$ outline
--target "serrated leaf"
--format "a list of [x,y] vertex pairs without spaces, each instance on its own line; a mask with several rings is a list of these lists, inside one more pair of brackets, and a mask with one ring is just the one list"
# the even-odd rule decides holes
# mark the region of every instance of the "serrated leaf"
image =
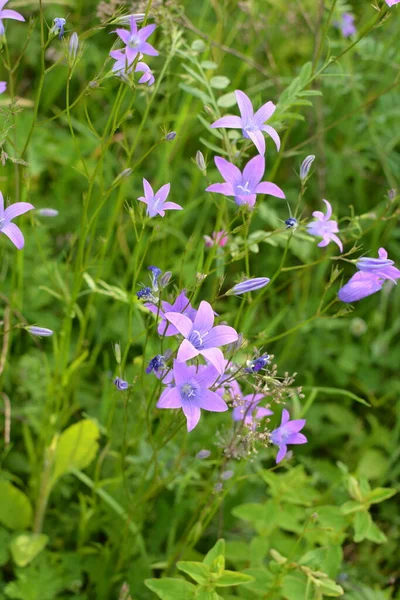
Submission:
[[32,508],[29,500],[24,493],[8,481],[0,481],[0,522],[8,528],[14,530],[23,530],[29,528],[32,520]]
[[190,600],[195,598],[196,586],[183,579],[173,578],[165,578],[161,579],[148,579],[143,583],[162,600]]
[[29,533],[25,534],[22,534],[14,538],[11,543],[10,548],[13,559],[17,566],[24,567],[28,565],[46,546],[49,540],[48,536],[44,534],[34,534]]

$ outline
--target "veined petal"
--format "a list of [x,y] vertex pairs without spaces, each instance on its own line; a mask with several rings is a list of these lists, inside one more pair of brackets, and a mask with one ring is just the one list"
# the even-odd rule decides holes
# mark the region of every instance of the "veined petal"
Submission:
[[286,424],[289,420],[290,419],[290,415],[287,409],[283,409],[282,414],[281,422],[281,426]]
[[216,166],[218,170],[226,182],[227,182],[233,185],[240,181],[241,181],[242,176],[241,172],[238,167],[231,163],[225,159],[217,156],[214,160]]
[[156,405],[158,408],[165,409],[176,409],[182,407],[182,402],[179,391],[177,387],[171,388],[166,388],[162,393]]
[[286,444],[282,444],[279,446],[279,450],[278,453],[276,457],[276,464],[280,463],[283,459],[285,456],[287,452],[287,448]]
[[268,125],[264,125],[260,128],[269,135],[274,142],[276,146],[278,152],[279,152],[281,143],[280,138],[278,134],[274,128]]
[[300,433],[296,433],[291,436],[290,437],[287,442],[289,444],[304,444],[308,442],[306,436]]
[[185,362],[197,356],[200,353],[186,338],[181,344],[178,351],[177,358],[178,362]]
[[208,332],[212,329],[214,321],[214,312],[210,304],[206,301],[202,301],[197,312],[195,319],[192,326],[193,330],[200,332]]
[[193,324],[191,320],[185,315],[174,312],[165,312],[165,318],[174,325],[177,329],[184,337],[188,337],[193,328]]
[[285,199],[286,196],[281,188],[275,184],[271,182],[262,182],[257,185],[256,192],[259,193],[270,195],[276,197]]
[[166,202],[165,201],[168,196],[170,192],[170,183],[168,183],[164,185],[153,195],[156,197],[162,202]]
[[264,174],[265,168],[265,158],[261,155],[257,155],[248,162],[244,168],[242,178],[244,182],[248,182],[248,188],[254,192],[256,187],[260,182]]
[[175,359],[173,364],[173,368],[174,380],[177,386],[181,386],[182,385],[195,375],[195,367],[189,367],[183,362],[181,362]]
[[148,181],[144,178],[143,179],[143,184],[146,201],[149,202],[154,197],[154,193],[152,187]]
[[207,187],[205,191],[223,194],[223,195],[228,196],[233,196],[234,192],[233,187],[231,183],[215,183]]
[[254,115],[254,120],[259,127],[262,125],[272,116],[276,109],[275,104],[271,101],[269,101],[263,105],[258,109]]
[[140,44],[140,52],[147,55],[152,56],[158,56],[158,52],[153,46],[146,42],[144,42]]
[[1,19],[10,19],[17,20],[23,22],[25,21],[25,18],[19,13],[13,10],[7,9],[1,11]]
[[25,202],[18,202],[11,205],[5,209],[4,214],[4,218],[6,222],[9,222],[15,218],[29,211],[34,209],[34,207],[31,203]]
[[198,400],[198,404],[200,408],[211,412],[224,412],[228,410],[228,407],[225,401],[221,398],[214,392],[210,390],[205,390],[201,396]]
[[203,387],[209,388],[214,384],[220,375],[219,373],[213,365],[209,365],[202,368],[196,375],[196,379],[199,384]]
[[236,116],[228,116],[230,115],[223,117],[214,122],[211,126],[213,128],[242,128],[243,126],[242,120],[240,117]]
[[235,90],[236,99],[240,110],[241,116],[244,122],[247,122],[253,118],[253,107],[251,102],[248,96],[244,92],[239,90]]
[[195,428],[198,423],[200,419],[201,413],[199,406],[191,401],[186,401],[182,403],[182,409],[184,413],[187,420],[187,429],[189,432]]
[[341,288],[338,293],[338,298],[343,302],[350,303],[358,301],[381,290],[383,282],[376,276],[374,274],[362,272],[357,272],[348,282],[348,283]]
[[227,326],[223,325],[219,325],[211,329],[208,334],[204,339],[204,348],[212,348],[221,346],[237,341],[238,335],[234,328]]
[[248,135],[251,140],[252,140],[258,151],[261,155],[265,155],[265,140],[262,132],[260,131],[247,131]]
[[144,27],[138,31],[138,35],[139,37],[142,41],[146,41],[149,36],[153,33],[156,28],[156,24],[151,24]]
[[200,350],[200,354],[202,354],[206,359],[208,361],[216,368],[220,375],[223,375],[225,370],[225,360],[222,351],[218,348],[207,348]]
[[176,203],[172,202],[165,202],[163,206],[163,209],[166,210],[183,210],[183,207],[182,207]]
[[117,28],[115,31],[122,41],[126,44],[128,44],[130,35],[130,33],[126,30],[122,28]]
[[15,245],[17,249],[21,250],[24,246],[24,237],[19,227],[13,223],[9,222],[1,228],[0,232],[5,234],[11,241]]

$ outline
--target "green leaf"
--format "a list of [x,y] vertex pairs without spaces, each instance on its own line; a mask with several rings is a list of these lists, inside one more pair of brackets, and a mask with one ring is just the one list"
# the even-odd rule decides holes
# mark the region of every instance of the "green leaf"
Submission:
[[306,596],[307,590],[307,581],[306,577],[301,574],[291,575],[284,576],[282,590],[282,598],[285,598],[285,600],[298,600],[308,597]]
[[216,543],[208,552],[205,556],[203,560],[204,564],[211,568],[214,561],[220,556],[225,556],[225,540],[221,537]]
[[300,559],[299,564],[307,566],[313,570],[322,571],[332,577],[336,577],[342,564],[343,554],[341,547],[337,545],[331,545],[315,549],[308,552]]
[[230,83],[230,79],[224,76],[215,76],[210,79],[210,85],[212,88],[219,89],[225,89]]
[[66,429],[59,437],[55,452],[53,470],[50,486],[53,486],[57,479],[68,472],[73,468],[80,470],[86,468],[92,461],[95,457],[98,449],[98,440],[100,433],[97,425],[91,419],[86,419],[75,424]]
[[165,578],[161,579],[148,579],[143,583],[162,600],[190,600],[195,598],[196,587],[192,584],[183,579],[173,578]]
[[235,92],[229,92],[219,97],[217,101],[217,105],[222,108],[229,108],[234,106],[237,104]]
[[207,60],[205,60],[201,62],[201,67],[206,70],[214,70],[218,68],[218,66],[215,62]]
[[26,534],[22,534],[13,539],[10,545],[10,548],[14,562],[20,567],[24,567],[30,563],[45,547],[49,540],[48,536],[44,534],[32,534],[28,533]]
[[23,530],[29,528],[32,520],[32,507],[26,495],[8,481],[0,481],[0,523],[13,530]]
[[321,392],[328,395],[334,395],[343,396],[353,400],[367,406],[370,406],[370,404],[362,398],[349,391],[344,389],[327,387],[313,386],[304,386],[303,390],[307,391],[314,390],[318,392]]
[[204,41],[201,39],[197,39],[193,41],[191,45],[191,49],[197,52],[202,52],[206,49],[206,45]]
[[321,579],[318,582],[317,590],[318,589],[323,592],[324,595],[331,597],[338,597],[343,595],[344,591],[341,586],[336,584],[333,580],[329,579]]
[[201,584],[205,584],[209,582],[210,578],[210,569],[206,564],[198,562],[188,561],[181,561],[177,563],[178,569],[184,572],[194,579],[197,583]]
[[229,156],[228,152],[222,149],[201,137],[200,140],[201,143],[214,152],[216,152],[219,154],[226,155],[224,156]]
[[225,570],[219,579],[215,583],[215,587],[223,587],[234,586],[238,585],[247,584],[255,580],[252,576],[237,572]]
[[7,563],[9,558],[9,554],[8,547],[10,539],[10,533],[5,529],[1,527],[0,528],[0,567]]
[[374,542],[378,544],[384,543],[388,540],[386,536],[372,520],[372,518],[371,517],[371,522],[366,536],[369,540]]
[[371,491],[366,495],[365,499],[368,503],[373,504],[382,502],[390,498],[396,494],[397,490],[390,488],[376,488]]
[[198,587],[195,594],[195,599],[198,600],[218,600],[221,598],[220,597],[216,591],[212,590],[208,590],[202,587]]
[[364,511],[365,512],[356,512],[353,524],[355,532],[354,537],[354,542],[358,543],[365,539],[367,536],[370,525],[372,521],[371,517],[370,517],[369,513]]
[[354,501],[349,501],[347,502],[346,502],[342,505],[341,510],[343,514],[349,514],[360,511],[364,511],[366,507],[362,504],[358,502]]

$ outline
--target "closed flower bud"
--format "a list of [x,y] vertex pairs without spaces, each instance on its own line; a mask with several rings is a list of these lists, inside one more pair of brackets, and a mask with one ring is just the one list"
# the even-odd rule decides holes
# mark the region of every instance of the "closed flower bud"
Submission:
[[48,337],[52,336],[54,332],[50,329],[36,326],[26,326],[25,329],[30,333],[35,336],[40,337]]
[[37,212],[39,216],[48,217],[54,217],[58,216],[59,212],[58,210],[50,208],[45,208],[41,209],[38,209]]
[[306,181],[309,176],[309,172],[311,168],[312,164],[315,159],[315,155],[308,155],[304,160],[301,165],[300,170],[300,178],[303,183]]
[[77,56],[79,45],[79,38],[76,32],[74,32],[71,36],[69,42],[68,52],[70,61],[73,62],[75,61]]
[[167,141],[171,141],[175,139],[177,134],[176,133],[175,131],[171,131],[173,132],[169,132],[165,137],[165,138]]
[[205,159],[203,154],[200,150],[196,152],[196,163],[199,169],[204,173],[206,172],[206,164]]
[[255,279],[250,279],[237,284],[226,293],[226,295],[238,295],[249,292],[258,290],[264,287],[269,283],[270,279],[268,278],[253,278]]

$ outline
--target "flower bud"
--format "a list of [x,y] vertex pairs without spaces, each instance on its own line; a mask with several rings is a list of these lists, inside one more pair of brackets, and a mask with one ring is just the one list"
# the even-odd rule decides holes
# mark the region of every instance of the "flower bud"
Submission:
[[224,295],[238,295],[249,292],[258,290],[266,286],[270,282],[270,278],[256,278],[250,279],[237,284]]
[[40,216],[47,217],[54,217],[58,216],[59,212],[58,210],[50,208],[43,208],[37,210],[37,214]]
[[70,37],[68,50],[69,58],[72,63],[75,62],[77,56],[79,45],[79,38],[76,32],[74,32]]
[[171,131],[173,132],[169,132],[165,137],[165,138],[167,141],[171,141],[175,139],[177,134],[176,133],[175,131]]
[[50,329],[37,326],[26,326],[25,329],[30,333],[35,336],[40,337],[48,337],[52,336],[54,332]]
[[312,164],[315,159],[315,155],[308,155],[303,161],[300,168],[300,178],[303,184],[307,179],[309,174],[309,172]]
[[199,149],[196,153],[196,158],[195,160],[198,167],[205,175],[206,169],[206,164],[205,159],[203,154]]

